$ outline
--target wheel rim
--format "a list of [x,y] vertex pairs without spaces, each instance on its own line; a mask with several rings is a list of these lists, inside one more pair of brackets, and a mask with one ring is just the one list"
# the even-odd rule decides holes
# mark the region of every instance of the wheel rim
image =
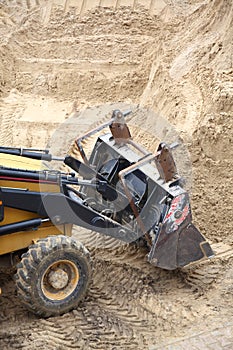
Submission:
[[62,300],[68,297],[75,289],[80,279],[78,267],[72,262],[68,260],[59,260],[49,266],[45,272],[42,278],[41,283],[41,288],[43,293],[48,299],[53,300]]

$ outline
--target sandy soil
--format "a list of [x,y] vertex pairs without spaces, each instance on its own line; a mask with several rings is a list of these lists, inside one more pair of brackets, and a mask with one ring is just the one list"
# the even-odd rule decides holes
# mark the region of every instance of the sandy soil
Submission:
[[183,145],[177,156],[180,169],[187,178],[192,198],[194,221],[207,238],[213,242],[216,250],[230,250],[209,263],[181,271],[169,272],[154,268],[145,262],[145,250],[132,246],[121,246],[115,241],[76,228],[73,233],[91,250],[94,266],[93,281],[87,297],[78,309],[60,317],[40,319],[27,312],[17,300],[11,275],[0,275],[3,294],[0,299],[0,349],[7,349],[111,349],[144,349],[163,340],[190,334],[197,330],[202,330],[233,318],[232,299],[233,294],[232,223],[232,165],[233,153],[232,142],[233,68],[232,64],[233,10],[232,0],[121,1],[31,0],[0,1],[0,121],[1,129],[0,140],[2,145],[36,147],[49,146],[57,155],[64,154],[71,145],[74,137],[107,119],[112,108],[118,107],[133,110],[130,120],[136,138],[154,150],[158,139],[179,140]]

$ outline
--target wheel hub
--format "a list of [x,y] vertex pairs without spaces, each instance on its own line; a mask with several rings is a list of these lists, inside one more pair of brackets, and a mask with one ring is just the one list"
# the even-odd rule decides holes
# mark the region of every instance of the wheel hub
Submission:
[[56,269],[51,271],[50,272],[48,276],[48,281],[53,288],[57,290],[65,288],[67,285],[69,280],[69,276],[68,275],[63,269],[59,268]]
[[69,260],[58,260],[51,264],[44,273],[41,283],[41,288],[44,294],[48,299],[57,301],[62,300],[66,298],[73,293],[79,282],[79,271],[77,265],[73,262]]

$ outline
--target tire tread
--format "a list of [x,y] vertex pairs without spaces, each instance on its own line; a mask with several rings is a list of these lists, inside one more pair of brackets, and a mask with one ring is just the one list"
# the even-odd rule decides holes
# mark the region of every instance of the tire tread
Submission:
[[29,247],[27,252],[22,255],[22,260],[18,263],[17,267],[17,271],[15,275],[15,280],[18,297],[19,297],[24,305],[30,310],[40,316],[49,317],[49,316],[58,315],[58,311],[53,312],[45,310],[44,308],[40,308],[35,304],[31,295],[31,284],[34,277],[39,263],[45,258],[49,256],[53,252],[58,250],[67,251],[75,251],[80,258],[85,260],[88,272],[88,276],[83,276],[88,278],[88,281],[85,290],[81,292],[78,299],[78,303],[83,299],[86,293],[89,283],[91,272],[91,266],[90,255],[87,249],[83,245],[82,243],[76,241],[74,238],[61,235],[55,236],[49,236],[44,239],[40,239],[34,244]]

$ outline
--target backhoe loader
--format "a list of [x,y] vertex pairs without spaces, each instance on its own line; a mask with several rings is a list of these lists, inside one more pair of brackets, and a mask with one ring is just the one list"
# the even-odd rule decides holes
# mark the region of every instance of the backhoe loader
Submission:
[[[26,307],[33,312],[44,317],[59,315],[76,307],[86,294],[91,277],[91,269],[90,254],[83,244],[72,237],[72,225],[76,225],[114,238],[127,243],[142,241],[146,245],[148,262],[163,269],[173,270],[203,259],[212,257],[214,254],[208,242],[193,224],[189,197],[182,184],[172,154],[173,145],[160,143],[156,153],[152,154],[134,141],[126,122],[126,116],[130,113],[114,110],[109,121],[84,135],[78,137],[75,141],[80,157],[69,154],[63,158],[55,157],[46,150],[0,147],[1,164],[0,171],[0,266],[16,265],[15,279],[18,296]],[[41,161],[47,162],[58,161],[70,168],[69,173],[41,167]],[[98,135],[95,145],[89,157],[85,152],[82,144],[88,137]]]

